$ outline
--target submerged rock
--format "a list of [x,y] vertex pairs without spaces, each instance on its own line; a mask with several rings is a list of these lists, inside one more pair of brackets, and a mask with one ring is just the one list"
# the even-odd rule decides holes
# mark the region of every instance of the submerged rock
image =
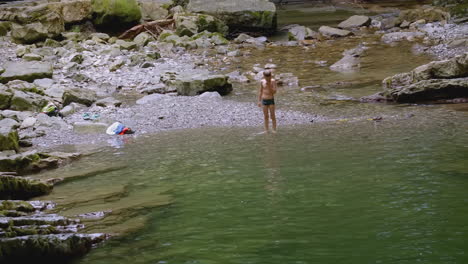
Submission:
[[424,65],[420,66],[408,73],[404,73],[389,77],[383,80],[383,86],[385,95],[398,102],[408,102],[431,101],[464,97],[468,97],[468,53],[455,57],[449,60],[437,61]]
[[94,245],[103,241],[109,237],[105,234],[100,233],[92,234],[77,234],[78,230],[84,227],[78,220],[67,218],[53,214],[47,214],[41,211],[51,208],[54,206],[51,202],[33,201],[29,202],[19,201],[0,201],[0,262],[5,263],[23,263],[36,262],[41,263],[50,261],[54,262],[65,262],[70,259],[87,253]]
[[391,43],[405,40],[408,41],[415,41],[413,40],[424,38],[425,34],[421,32],[391,32],[393,33],[388,33],[383,35],[381,39],[384,43],[390,44]]
[[325,36],[330,37],[344,37],[349,36],[354,34],[351,31],[339,29],[327,26],[322,26],[319,28],[319,32]]
[[334,71],[343,72],[347,72],[356,70],[360,68],[360,58],[366,48],[366,47],[360,45],[356,48],[348,50],[344,52],[343,53],[344,57],[337,62],[330,66],[330,69]]
[[275,5],[267,0],[237,0],[234,2],[230,0],[190,0],[187,6],[188,11],[196,13],[203,13],[212,15],[222,20],[228,25],[231,32],[238,31],[243,31],[252,32],[256,31],[265,32],[272,32],[276,30],[277,22],[276,9]]

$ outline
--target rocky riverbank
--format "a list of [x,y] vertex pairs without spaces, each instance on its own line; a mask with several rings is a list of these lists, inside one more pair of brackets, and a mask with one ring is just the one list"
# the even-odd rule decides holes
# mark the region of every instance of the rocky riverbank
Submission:
[[[468,23],[454,23],[447,12],[432,7],[374,16],[353,16],[335,27],[323,26],[317,32],[302,25],[290,25],[283,28],[288,34],[288,40],[271,42],[264,36],[256,37],[252,35],[267,35],[276,29],[276,15],[274,5],[265,0],[258,0],[255,5],[248,1],[234,9],[213,8],[222,1],[190,1],[186,7],[163,3],[141,1],[132,3],[128,13],[101,6],[94,6],[87,0],[29,3],[0,8],[0,46],[0,152],[0,171],[11,172],[1,176],[2,182],[0,194],[2,199],[28,199],[50,192],[57,180],[38,181],[17,176],[57,167],[80,157],[79,153],[46,152],[52,148],[67,144],[114,144],[116,139],[136,137],[161,131],[202,127],[261,126],[263,116],[254,102],[246,103],[236,101],[231,92],[240,84],[259,81],[265,68],[274,70],[279,83],[283,86],[297,87],[299,83],[293,73],[281,72],[275,64],[257,65],[247,72],[236,71],[225,74],[226,65],[237,65],[239,58],[251,56],[250,50],[277,47],[302,46],[306,49],[313,49],[322,43],[334,43],[356,37],[372,36],[380,38],[381,45],[397,45],[401,42],[414,42],[414,52],[425,52],[445,61],[433,63],[408,73],[384,80],[385,95],[362,101],[393,100],[399,102],[430,101],[434,99],[448,100],[466,96],[468,69],[466,65]],[[94,244],[105,239],[104,235],[79,235],[76,227],[71,233],[69,228],[47,228],[52,232],[38,231],[35,235],[10,231],[20,229],[22,224],[6,224],[3,228],[5,235],[0,245],[5,259],[19,256],[19,251],[11,251],[18,239],[38,239],[46,241],[63,241],[68,249],[69,241],[83,238],[83,245],[66,254],[55,250],[45,253],[41,251],[42,243],[35,243],[39,254],[57,253],[60,257],[86,252]],[[357,71],[361,66],[361,58],[368,47],[364,44],[344,52],[342,59],[330,66],[330,70],[340,72]],[[281,109],[276,112],[281,126],[332,120],[324,116]],[[136,131],[135,135],[111,136],[105,134],[106,128],[117,120]],[[33,217],[44,214],[41,210],[20,211],[7,211],[1,219],[6,223],[17,223],[11,217]],[[123,31],[143,21],[157,21],[132,28],[119,38],[115,36],[115,30]],[[128,27],[119,29],[107,20],[110,15]],[[411,91],[411,100],[402,100],[404,91]],[[67,225],[79,225],[75,220],[64,219]],[[432,91],[437,81],[437,97]],[[47,104],[56,112],[43,109]],[[30,222],[33,227],[43,222]],[[414,93],[414,85],[418,85],[418,93]],[[246,20],[236,20],[241,14]],[[54,222],[47,225],[54,227],[58,225]],[[97,31],[113,29],[107,33]]]

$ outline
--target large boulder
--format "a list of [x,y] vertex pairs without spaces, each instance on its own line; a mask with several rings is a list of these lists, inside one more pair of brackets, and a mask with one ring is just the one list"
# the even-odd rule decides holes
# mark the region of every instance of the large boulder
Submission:
[[179,13],[174,15],[175,21],[176,31],[177,35],[182,36],[188,36],[190,37],[196,34],[205,31],[221,33],[224,37],[228,32],[228,28],[225,23],[218,19],[210,15],[202,14],[193,14]]
[[383,80],[383,84],[384,94],[388,97],[399,102],[409,102],[430,101],[444,99],[450,99],[462,97],[468,97],[468,53],[453,58],[449,60],[437,61],[417,67],[412,72],[398,74]]
[[0,75],[0,83],[6,83],[12,80],[22,80],[32,82],[36,79],[48,78],[52,78],[53,72],[53,68],[52,64],[43,62],[9,62],[4,65],[5,72]]
[[211,92],[216,91],[222,95],[226,95],[232,91],[232,85],[228,81],[229,76],[221,75],[192,74],[194,75],[180,77],[176,80],[174,84],[177,90],[178,94],[188,96],[193,96],[201,94],[205,92]]
[[92,91],[94,90],[75,88],[74,88],[66,90],[63,94],[63,105],[65,106],[71,103],[77,103],[85,105],[89,107],[90,106],[97,100],[97,97],[96,92]]
[[92,11],[91,0],[74,0],[72,1],[63,1],[59,2],[59,9],[60,13],[63,17],[64,23],[69,24],[76,23],[90,19]]
[[322,26],[319,28],[319,32],[323,35],[327,37],[344,37],[349,36],[354,34],[351,31],[339,29],[327,26]]
[[52,8],[47,4],[42,4],[25,9],[12,19],[16,24],[12,24],[11,35],[14,41],[21,43],[32,43],[44,40],[47,38],[53,38],[59,36],[65,29],[65,22],[62,14],[54,8]]
[[130,25],[135,24],[139,22],[141,18],[141,11],[136,0],[92,0],[92,11],[93,21],[96,26],[108,29],[125,29]]
[[139,0],[138,2],[140,7],[142,16],[142,20],[147,21],[160,20],[164,19],[168,16],[169,12],[166,8],[163,7],[168,4],[163,4],[158,1],[150,0]]
[[422,8],[405,10],[401,11],[398,19],[400,23],[404,21],[413,22],[423,19],[427,22],[444,21],[446,21],[450,19],[450,14],[438,8],[430,7],[428,8]]
[[267,0],[238,0],[234,1],[230,0],[190,0],[187,6],[187,10],[191,12],[210,14],[224,21],[228,25],[231,32],[236,31],[246,31],[251,32],[255,31],[264,32],[272,32],[276,30],[277,24],[276,6]]
[[367,16],[358,15],[354,15],[342,22],[338,25],[339,28],[343,29],[358,28],[356,27],[369,26],[371,23],[371,18],[370,18]]

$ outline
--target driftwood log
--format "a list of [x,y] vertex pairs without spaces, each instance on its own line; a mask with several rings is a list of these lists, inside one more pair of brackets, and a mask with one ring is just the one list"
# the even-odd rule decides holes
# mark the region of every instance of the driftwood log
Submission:
[[121,39],[132,39],[142,32],[146,32],[150,33],[153,37],[157,38],[162,31],[166,29],[170,29],[171,31],[174,27],[174,24],[175,20],[173,19],[167,19],[163,20],[158,20],[147,22],[144,23],[133,27],[126,31],[118,37]]

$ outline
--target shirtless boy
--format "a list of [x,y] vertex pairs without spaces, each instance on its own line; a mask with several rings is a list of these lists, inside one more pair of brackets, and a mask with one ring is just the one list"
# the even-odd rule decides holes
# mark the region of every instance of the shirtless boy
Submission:
[[261,107],[263,106],[264,120],[264,124],[265,132],[268,133],[269,131],[269,119],[271,116],[273,133],[276,133],[276,124],[275,107],[274,96],[277,90],[277,86],[276,81],[272,79],[272,75],[271,71],[267,70],[263,72],[264,78],[261,82],[261,85],[259,89],[258,102],[258,106]]

